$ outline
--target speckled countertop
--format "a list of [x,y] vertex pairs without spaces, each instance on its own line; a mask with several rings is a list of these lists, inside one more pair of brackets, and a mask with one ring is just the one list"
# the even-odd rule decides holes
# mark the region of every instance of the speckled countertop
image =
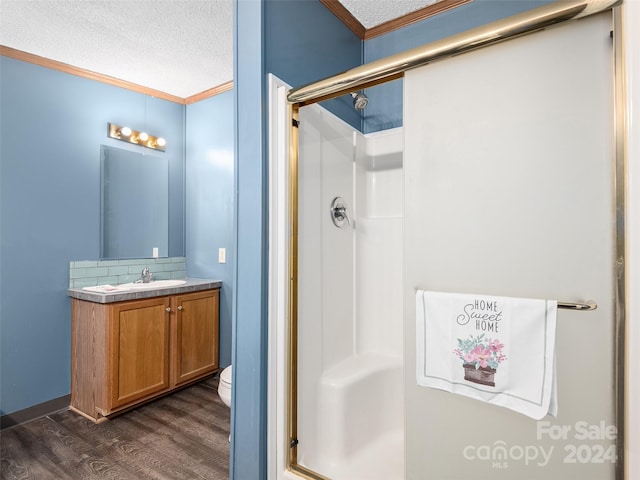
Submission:
[[68,296],[78,299],[102,304],[170,295],[186,293],[204,290],[219,288],[223,285],[220,280],[186,278],[184,284],[175,286],[155,288],[151,287],[152,283],[146,288],[142,290],[116,290],[112,292],[91,291],[79,288],[68,289]]

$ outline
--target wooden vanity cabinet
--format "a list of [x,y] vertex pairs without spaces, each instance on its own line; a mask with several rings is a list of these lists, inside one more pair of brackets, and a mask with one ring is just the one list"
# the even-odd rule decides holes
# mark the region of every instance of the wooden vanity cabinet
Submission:
[[[172,369],[171,382],[172,386],[179,386],[218,370],[218,325],[219,299],[218,290],[201,292],[179,295],[173,297],[175,305],[175,320],[172,325],[172,340],[173,344],[171,350],[174,354],[172,358]],[[216,321],[210,321],[215,314]]]
[[106,304],[101,304],[72,298],[72,367],[71,408],[98,422],[111,414],[128,409],[205,377],[218,369],[218,335],[219,289]]
[[119,303],[109,307],[108,320],[108,358],[107,375],[109,402],[103,409],[105,413],[109,413],[122,406],[168,391],[170,387],[169,375],[170,333],[170,297],[157,297],[152,299]]

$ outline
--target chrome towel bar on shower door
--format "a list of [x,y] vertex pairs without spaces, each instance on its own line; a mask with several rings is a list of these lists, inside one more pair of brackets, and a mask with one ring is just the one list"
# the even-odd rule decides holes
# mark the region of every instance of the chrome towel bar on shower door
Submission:
[[561,309],[580,310],[578,311],[587,310],[593,310],[597,309],[597,303],[590,301],[585,302],[587,303],[575,303],[561,302],[557,302],[557,307]]
[[[557,301],[557,308],[561,309],[565,309],[583,311],[588,311],[597,309],[597,303],[589,300],[584,303],[563,302]],[[425,289],[415,288],[414,291],[422,290],[425,291]]]

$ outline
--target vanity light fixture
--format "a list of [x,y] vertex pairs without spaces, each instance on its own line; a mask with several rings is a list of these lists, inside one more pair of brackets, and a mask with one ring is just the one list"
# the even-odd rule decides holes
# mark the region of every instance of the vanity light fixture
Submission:
[[134,130],[128,127],[123,127],[109,122],[108,137],[138,145],[155,150],[165,151],[166,141],[164,138],[151,135],[147,133]]

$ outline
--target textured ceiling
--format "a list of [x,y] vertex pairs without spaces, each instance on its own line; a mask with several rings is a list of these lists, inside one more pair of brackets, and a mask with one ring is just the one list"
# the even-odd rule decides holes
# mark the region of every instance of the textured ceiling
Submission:
[[437,2],[439,0],[339,0],[343,5],[364,27],[368,29],[388,21],[407,14],[425,7]]
[[[0,0],[0,44],[12,48],[61,62],[184,98],[197,94],[230,81],[233,77],[233,0]],[[341,0],[344,6],[367,28],[371,27],[431,4],[435,0]]]
[[0,44],[181,97],[188,97],[232,80],[233,74],[233,0],[114,0],[110,1],[80,0],[1,0],[0,5]]

